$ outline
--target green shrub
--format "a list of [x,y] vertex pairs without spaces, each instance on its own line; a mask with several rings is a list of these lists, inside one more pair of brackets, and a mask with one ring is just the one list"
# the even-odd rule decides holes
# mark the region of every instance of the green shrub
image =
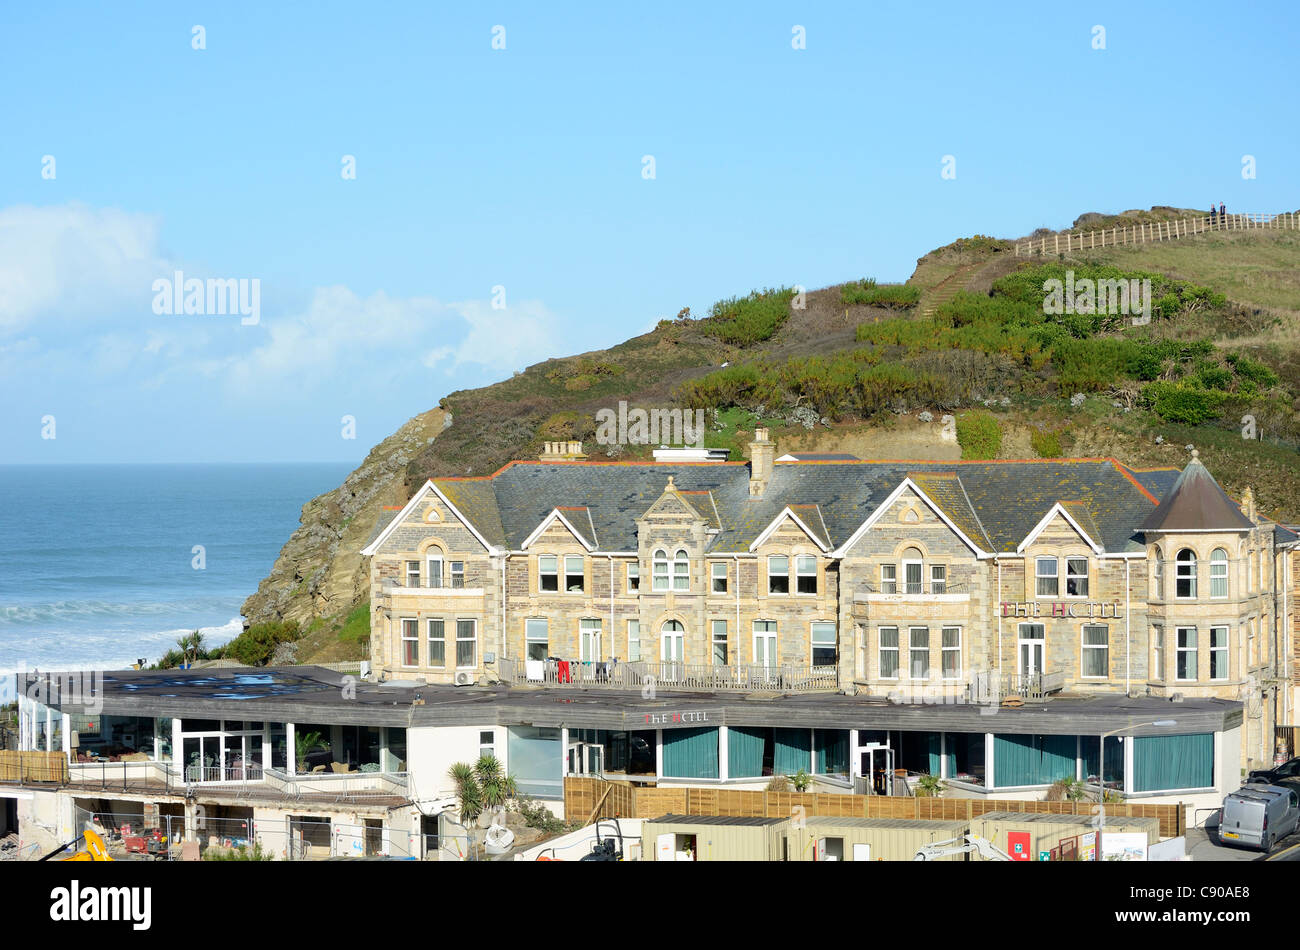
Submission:
[[717,302],[711,307],[710,316],[701,323],[702,332],[725,343],[744,346],[770,339],[789,317],[791,301],[796,293],[792,288],[755,290],[745,297],[732,297]]
[[1060,433],[1053,431],[1043,431],[1033,430],[1030,436],[1031,445],[1038,457],[1043,458],[1060,458],[1064,455],[1061,443]]
[[370,634],[370,606],[369,601],[365,601],[352,610],[347,616],[338,634],[339,641],[361,643],[369,640]]
[[299,624],[296,620],[284,620],[253,625],[223,647],[219,653],[225,658],[232,659],[246,666],[262,666],[269,662],[279,644],[297,641],[301,635]]
[[1191,425],[1199,425],[1218,417],[1228,397],[1224,392],[1204,389],[1181,382],[1175,383],[1156,382],[1147,385],[1142,391],[1142,397],[1145,404],[1167,421]]
[[900,284],[894,285],[877,286],[874,280],[859,282],[851,282],[844,285],[841,291],[841,302],[847,305],[868,305],[898,309],[906,309],[914,306],[920,301],[921,291],[916,286]]
[[999,423],[991,414],[984,412],[971,412],[956,418],[956,432],[963,459],[987,460],[996,458],[1000,447],[1002,434]]

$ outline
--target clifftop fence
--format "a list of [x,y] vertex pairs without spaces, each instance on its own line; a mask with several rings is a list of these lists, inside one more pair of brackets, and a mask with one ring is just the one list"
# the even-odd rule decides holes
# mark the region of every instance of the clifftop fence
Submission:
[[[564,789],[565,819],[587,823],[591,820],[619,817],[653,819],[666,814],[782,818],[796,814],[795,807],[802,807],[804,816],[948,820],[969,820],[990,812],[1004,812],[1092,816],[1096,802],[1052,802],[964,798],[889,797],[830,793],[781,793],[720,788],[679,788],[638,787],[628,783],[581,777],[565,777]],[[1176,837],[1186,832],[1186,808],[1181,804],[1125,803],[1106,803],[1105,814],[1114,817],[1158,817],[1161,837]]]
[[1015,243],[1015,257],[1078,252],[1111,246],[1146,244],[1219,231],[1250,230],[1300,230],[1300,214],[1293,212],[1276,213],[1248,213],[1198,217],[1143,223],[1134,226],[1063,232]]

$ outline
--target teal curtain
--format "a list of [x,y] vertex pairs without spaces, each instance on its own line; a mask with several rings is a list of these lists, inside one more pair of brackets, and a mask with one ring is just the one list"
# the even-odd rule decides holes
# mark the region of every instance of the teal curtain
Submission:
[[997,787],[1050,784],[1062,778],[1074,778],[1076,771],[1077,737],[1072,735],[994,735],[994,777]]
[[757,727],[728,727],[728,754],[729,776],[733,778],[762,776],[762,771],[764,747],[769,730]]
[[1213,786],[1213,733],[1141,737],[1134,738],[1134,790],[1139,792],[1163,790],[1205,788]]
[[809,730],[803,729],[775,728],[774,732],[775,736],[775,750],[774,769],[777,774],[793,775],[801,769],[807,771],[811,769],[810,742]]
[[718,730],[714,728],[664,729],[663,734],[663,767],[665,776],[680,778],[719,778]]
[[[1123,784],[1124,772],[1124,753],[1123,744],[1119,736],[1107,736],[1105,740],[1105,772],[1103,780],[1108,783],[1113,782]],[[1084,777],[1097,775],[1098,748],[1101,743],[1101,738],[1084,735],[1081,739],[1083,749],[1084,769]]]
[[[957,750],[959,743],[965,743],[966,735],[956,734],[946,734],[946,751],[943,757],[945,761],[946,775],[950,778],[957,774]],[[936,775],[941,774],[935,771]]]
[[928,755],[928,774],[938,777],[941,773],[941,739],[939,733],[932,732],[924,734]]
[[1031,735],[999,735],[994,736],[994,777],[997,787],[1007,787],[1038,784],[1038,768],[1041,758],[1035,737]]
[[1041,780],[1039,784],[1050,784],[1064,778],[1074,779],[1076,775],[1076,764],[1078,752],[1078,744],[1077,737],[1073,735],[1048,735],[1039,737],[1042,756],[1040,770]]
[[849,772],[848,761],[849,731],[845,730],[814,730],[814,747],[816,751],[816,774],[845,774]]

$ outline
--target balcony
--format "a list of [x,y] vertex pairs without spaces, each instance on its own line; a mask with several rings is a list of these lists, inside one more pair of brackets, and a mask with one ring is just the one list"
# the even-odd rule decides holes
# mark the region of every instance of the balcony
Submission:
[[858,585],[858,589],[854,596],[854,600],[908,597],[967,599],[971,593],[970,584],[959,583],[955,584],[927,582],[912,582],[900,581],[885,588],[881,585],[866,583]]
[[665,662],[569,661],[546,660],[528,661],[501,659],[498,664],[502,680],[512,686],[536,686],[566,688],[592,688],[639,691],[650,685],[668,690],[718,692],[725,691],[781,693],[826,691],[838,688],[838,671],[835,665],[819,666],[796,664],[767,665],[759,664],[722,665]]
[[1045,702],[1049,695],[1061,691],[1065,683],[1065,673],[1061,671],[1026,674],[999,674],[995,671],[981,671],[973,674],[970,689],[971,701],[977,703],[993,703],[1009,697],[1017,697],[1027,702]]
[[389,595],[422,596],[442,596],[465,597],[483,596],[486,588],[465,586],[463,577],[446,578],[438,586],[408,585],[400,579],[384,581],[381,585],[382,593]]

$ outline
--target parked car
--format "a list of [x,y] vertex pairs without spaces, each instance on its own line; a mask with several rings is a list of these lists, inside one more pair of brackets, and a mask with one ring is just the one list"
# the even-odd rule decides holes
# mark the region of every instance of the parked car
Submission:
[[1246,779],[1248,783],[1261,782],[1267,784],[1275,784],[1288,781],[1300,781],[1300,757],[1296,757],[1272,769],[1251,771]]
[[1300,828],[1300,795],[1295,788],[1264,784],[1247,784],[1224,798],[1218,832],[1221,843],[1256,847],[1265,852],[1270,850],[1273,843],[1286,837]]

